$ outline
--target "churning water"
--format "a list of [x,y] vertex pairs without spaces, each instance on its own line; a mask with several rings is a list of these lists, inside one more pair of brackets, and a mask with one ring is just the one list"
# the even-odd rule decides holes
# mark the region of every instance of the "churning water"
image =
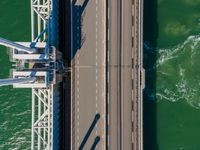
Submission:
[[145,2],[144,19],[145,17],[144,26],[144,66],[146,70],[146,88],[144,92],[144,146],[145,150],[200,150],[200,101],[200,0],[144,0]]

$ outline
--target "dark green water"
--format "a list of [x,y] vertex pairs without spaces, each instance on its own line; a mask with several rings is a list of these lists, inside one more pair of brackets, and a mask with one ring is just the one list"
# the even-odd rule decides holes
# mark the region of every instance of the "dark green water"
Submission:
[[[30,149],[31,139],[31,90],[21,89],[14,89],[10,86],[11,87],[0,87],[0,150],[21,150]],[[30,41],[30,8],[29,0],[0,0],[0,37],[1,37],[16,41]],[[9,60],[7,53],[6,48],[0,46],[0,78],[5,78],[9,76],[9,70],[11,67],[11,63],[7,60]]]
[[145,150],[200,150],[200,0],[145,0],[144,25],[144,66],[146,70],[146,88],[144,94],[144,146]]

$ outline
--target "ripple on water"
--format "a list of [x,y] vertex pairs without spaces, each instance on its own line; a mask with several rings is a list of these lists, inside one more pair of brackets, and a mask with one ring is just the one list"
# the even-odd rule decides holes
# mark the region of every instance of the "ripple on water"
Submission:
[[157,82],[156,87],[156,93],[149,93],[149,97],[153,97],[155,95],[157,101],[164,100],[170,101],[172,102],[176,102],[181,100],[186,102],[192,107],[197,108],[195,109],[200,109],[200,68],[199,60],[200,56],[200,35],[195,35],[197,36],[189,36],[183,43],[179,44],[176,46],[165,49],[161,49],[155,50],[154,51],[158,53],[158,56],[157,61],[155,65],[152,69],[156,69],[156,73],[157,77],[156,82]]

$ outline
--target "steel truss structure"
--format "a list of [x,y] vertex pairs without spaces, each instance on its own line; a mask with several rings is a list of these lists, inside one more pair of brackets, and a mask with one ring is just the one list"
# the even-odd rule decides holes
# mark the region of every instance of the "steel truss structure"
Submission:
[[[53,102],[53,85],[51,85],[46,89],[32,89],[32,134],[31,149],[34,150],[36,149],[41,150],[51,150],[53,146],[53,133],[52,129],[53,121],[53,106],[52,108]],[[31,29],[32,33],[31,36],[32,42],[35,42],[40,33],[46,29],[48,20],[49,19],[52,8],[52,0],[31,0]],[[39,38],[38,42],[45,42],[46,37],[46,33],[44,33],[40,39]]]
[[52,115],[53,110],[52,106],[53,98],[53,87],[52,87],[48,89],[32,89],[32,150],[34,149],[51,150],[52,148],[53,139],[52,136],[52,124],[53,120]]
[[[35,41],[38,36],[39,36],[42,31],[46,29],[47,22],[50,16],[50,15],[52,8],[52,0],[31,0],[31,33],[32,31],[31,35],[32,41]],[[40,38],[44,40],[46,39],[46,35],[47,34],[44,34],[43,38]]]

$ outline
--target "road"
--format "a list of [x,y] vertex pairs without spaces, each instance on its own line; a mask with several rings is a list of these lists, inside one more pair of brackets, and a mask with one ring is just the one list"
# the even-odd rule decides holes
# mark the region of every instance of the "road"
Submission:
[[[97,0],[78,0],[76,1],[72,1],[72,16],[73,20],[72,29],[73,42],[71,59],[72,57],[72,119],[72,134],[71,132],[72,140],[72,149],[75,150],[79,149],[84,140],[87,139],[83,148],[84,149],[89,149],[93,146],[95,149],[100,150],[105,149],[106,143],[105,139],[106,135],[105,131],[106,119],[105,112],[106,114],[106,90],[106,75],[105,77],[106,60],[106,2]],[[94,128],[92,128],[91,133],[87,136],[88,131],[90,127],[93,123],[94,119],[98,113],[100,115],[100,119],[95,122]],[[97,136],[101,139],[95,144],[95,138],[98,139]]]
[[109,27],[108,31],[109,37],[109,70],[109,76],[108,74],[109,82],[108,98],[109,104],[108,109],[109,121],[108,128],[109,149],[114,150],[143,150],[142,144],[143,144],[142,140],[143,136],[142,129],[142,91],[143,87],[142,82],[142,29],[142,1],[137,0],[133,1],[129,0],[118,0],[114,1],[110,0],[109,3]]

